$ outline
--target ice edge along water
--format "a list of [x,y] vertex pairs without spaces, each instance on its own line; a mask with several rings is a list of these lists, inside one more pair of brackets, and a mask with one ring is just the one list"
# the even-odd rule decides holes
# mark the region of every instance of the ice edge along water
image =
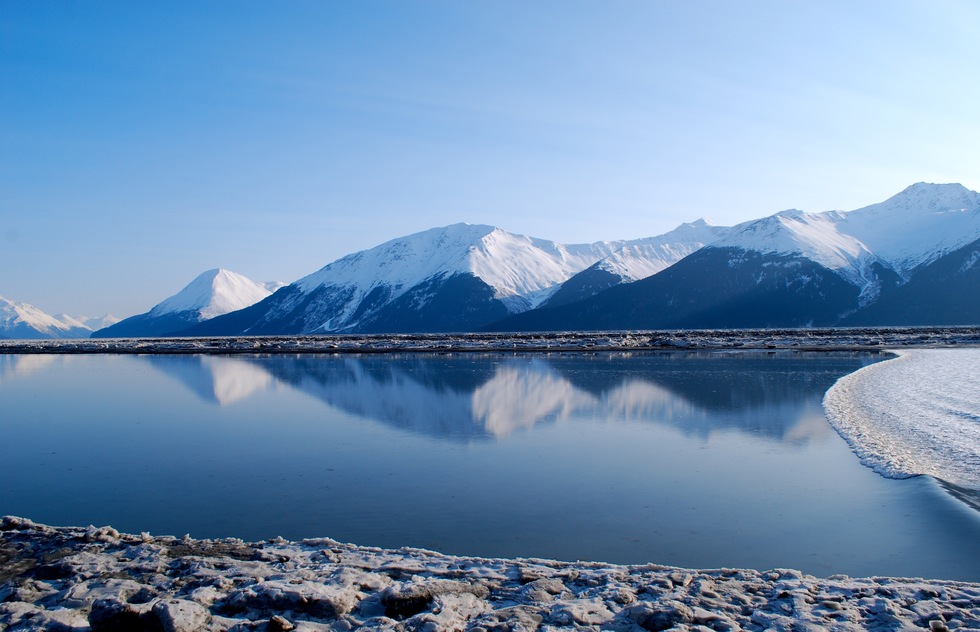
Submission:
[[980,366],[980,348],[932,349],[894,351],[895,358],[863,368],[839,379],[824,397],[824,407],[829,421],[852,448],[864,464],[886,477],[899,478],[927,475],[965,490],[969,493],[980,495],[980,388],[976,381],[976,367]]

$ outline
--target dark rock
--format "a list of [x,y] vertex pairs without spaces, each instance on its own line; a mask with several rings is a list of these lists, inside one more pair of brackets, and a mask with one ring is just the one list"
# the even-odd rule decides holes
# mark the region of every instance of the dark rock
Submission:
[[694,619],[694,614],[691,608],[680,602],[665,601],[657,604],[641,603],[627,609],[626,616],[645,630],[656,631],[667,630],[679,624],[690,624]]
[[100,599],[93,603],[88,619],[92,632],[163,632],[163,628],[158,618],[151,613],[146,612],[133,605],[122,603],[114,599]]

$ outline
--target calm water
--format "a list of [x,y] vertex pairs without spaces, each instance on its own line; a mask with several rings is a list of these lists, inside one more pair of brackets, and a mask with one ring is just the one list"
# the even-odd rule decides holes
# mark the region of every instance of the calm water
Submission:
[[665,353],[621,355],[517,355],[228,357],[200,356],[0,356],[0,511],[54,524],[107,524],[131,532],[254,539],[326,536],[367,545],[425,547],[451,553],[497,556],[529,556],[704,567],[800,568],[813,574],[900,575],[980,580],[980,514],[948,496],[932,479],[887,480],[861,465],[825,420],[820,399],[837,378],[877,360],[877,356],[850,354]]

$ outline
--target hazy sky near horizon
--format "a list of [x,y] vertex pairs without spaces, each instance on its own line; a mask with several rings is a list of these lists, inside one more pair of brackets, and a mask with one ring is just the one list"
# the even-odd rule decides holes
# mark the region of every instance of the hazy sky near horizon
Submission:
[[270,3],[247,0],[193,2],[10,0],[0,3],[0,295],[55,313],[128,316],[148,310],[209,268],[224,267],[258,280],[291,282],[350,252],[424,229],[460,222],[492,224],[513,232],[569,243],[653,236],[703,216],[728,225],[796,207],[808,211],[849,210],[884,200],[916,181],[955,182],[980,190],[980,4],[969,0],[765,1],[387,1]]

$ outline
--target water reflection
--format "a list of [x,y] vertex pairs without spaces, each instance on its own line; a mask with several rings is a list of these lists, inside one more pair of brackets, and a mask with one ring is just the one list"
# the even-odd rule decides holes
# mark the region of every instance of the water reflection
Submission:
[[216,357],[212,356],[146,356],[146,361],[181,382],[203,400],[224,406],[273,388],[287,386],[310,395],[336,409],[415,433],[462,442],[499,439],[539,425],[584,418],[610,423],[649,422],[673,426],[685,434],[706,437],[721,429],[735,430],[785,441],[804,442],[831,432],[823,417],[819,399],[839,375],[842,361],[856,369],[875,360],[872,356],[840,353],[819,355],[746,353],[724,355],[693,352],[677,353],[588,355],[578,354],[528,355],[451,355],[438,357],[413,355]]
[[820,398],[836,378],[877,359],[871,355],[650,353],[646,354],[270,356],[216,357],[86,356],[0,357],[0,510],[55,524],[110,524],[122,530],[259,540],[277,535],[292,538],[324,536],[376,546],[415,546],[471,555],[548,557],[694,566],[796,567],[815,574],[896,575],[977,579],[980,555],[980,516],[927,480],[889,481],[864,468],[824,420]]
[[18,377],[23,377],[44,369],[54,364],[63,357],[51,355],[0,355],[0,384]]
[[256,393],[271,389],[276,385],[276,381],[268,371],[251,363],[241,361],[233,357],[204,355],[186,356],[149,355],[141,357],[155,368],[176,379],[204,401],[220,405],[228,405],[246,399]]

